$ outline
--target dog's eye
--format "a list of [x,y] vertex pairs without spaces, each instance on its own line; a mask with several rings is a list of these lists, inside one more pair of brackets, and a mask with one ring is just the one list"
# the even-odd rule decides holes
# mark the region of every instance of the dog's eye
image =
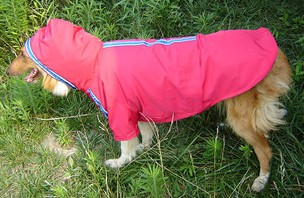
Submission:
[[25,55],[23,51],[21,51],[20,55],[23,59],[25,56]]

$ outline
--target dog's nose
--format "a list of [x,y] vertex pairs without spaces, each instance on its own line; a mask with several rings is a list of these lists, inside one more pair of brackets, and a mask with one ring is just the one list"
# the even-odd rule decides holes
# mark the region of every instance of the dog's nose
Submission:
[[7,68],[6,73],[9,77],[10,75],[10,73],[8,69]]
[[9,76],[13,76],[14,75],[13,70],[12,72],[9,66],[6,71],[6,74]]

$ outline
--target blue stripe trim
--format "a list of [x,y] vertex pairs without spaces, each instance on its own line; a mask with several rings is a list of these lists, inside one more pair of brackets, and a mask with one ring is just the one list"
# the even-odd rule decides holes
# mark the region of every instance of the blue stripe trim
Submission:
[[105,116],[107,119],[108,117],[108,113],[104,108],[102,105],[102,104],[95,95],[90,88],[89,90],[88,88],[88,94],[89,92],[90,96],[93,100],[96,105],[99,106],[100,109]]
[[25,48],[30,58],[42,69],[48,74],[56,79],[65,83],[71,87],[71,88],[76,89],[76,86],[75,86],[71,83],[51,70],[48,68],[37,59],[33,52],[31,48],[30,39],[32,38],[30,38],[26,40],[25,44]]
[[196,36],[192,36],[190,37],[175,38],[169,39],[161,39],[151,42],[144,40],[137,40],[131,41],[133,40],[125,41],[112,41],[103,43],[103,48],[117,47],[126,46],[139,46],[141,45],[149,47],[155,45],[159,44],[161,45],[165,45],[167,46],[176,43],[180,43],[184,42],[195,41],[196,40]]

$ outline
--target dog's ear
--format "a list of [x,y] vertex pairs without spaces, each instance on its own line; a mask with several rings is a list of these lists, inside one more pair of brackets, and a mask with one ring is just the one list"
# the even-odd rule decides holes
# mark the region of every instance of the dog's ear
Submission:
[[22,47],[20,51],[20,55],[24,57],[29,57],[27,52],[26,51],[25,47]]

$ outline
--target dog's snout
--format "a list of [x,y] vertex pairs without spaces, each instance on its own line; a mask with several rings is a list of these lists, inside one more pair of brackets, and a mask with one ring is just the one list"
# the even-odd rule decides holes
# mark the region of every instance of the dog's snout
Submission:
[[7,68],[6,73],[9,77],[11,74],[10,75],[10,70],[8,69]]
[[9,76],[14,76],[14,71],[11,66],[10,64],[6,71],[6,74]]
[[16,73],[12,67],[11,69],[11,65],[7,68],[6,73],[8,76],[15,76],[16,74]]
[[17,67],[19,66],[13,63],[11,63],[6,70],[6,74],[9,76],[16,76],[20,74],[20,67]]

